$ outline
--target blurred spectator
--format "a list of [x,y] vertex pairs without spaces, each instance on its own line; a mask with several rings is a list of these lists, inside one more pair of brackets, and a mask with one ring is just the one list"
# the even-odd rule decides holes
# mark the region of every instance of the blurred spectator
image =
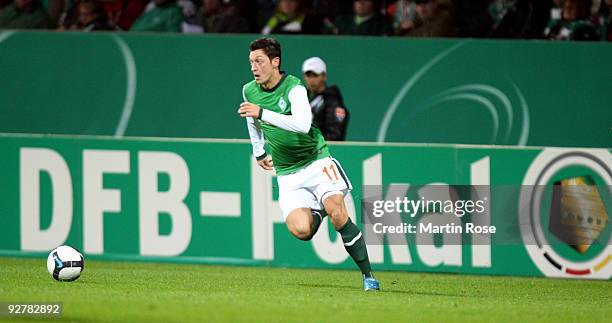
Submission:
[[79,16],[78,8],[79,0],[47,0],[49,1],[42,0],[43,8],[46,6],[49,9],[48,14],[54,25],[56,25],[51,27],[57,26],[59,31],[67,30],[72,25],[77,24]]
[[394,34],[400,36],[405,35],[415,26],[416,12],[416,6],[413,0],[398,0],[387,7],[387,13],[393,18],[393,22]]
[[313,16],[307,15],[302,0],[279,0],[275,13],[267,22],[262,29],[261,33],[266,35],[271,34],[317,34],[321,33],[321,22],[316,20]]
[[415,0],[417,17],[418,17],[416,26],[406,35],[412,37],[452,37],[457,35],[458,33],[454,18],[449,7],[449,4],[440,2],[440,0]]
[[560,21],[561,20],[562,10],[562,0],[553,0],[553,5],[550,11],[551,19],[552,20]]
[[312,111],[313,118],[313,122],[320,130],[326,140],[330,140],[341,141],[345,140],[347,126],[349,119],[349,114],[343,102],[342,96],[337,86],[327,86],[327,71],[325,62],[320,57],[312,57],[303,62],[302,70],[304,74],[304,78],[308,89],[308,95]]
[[71,10],[73,6],[75,1],[71,0],[42,0],[41,3],[43,8],[47,13],[50,21],[53,27],[62,25],[63,21],[66,16],[67,12]]
[[559,23],[562,19],[562,0],[553,0],[553,5],[551,9],[550,10],[550,19],[544,31],[544,35],[550,34],[551,30],[551,28],[559,24]]
[[129,30],[136,19],[138,19],[145,9],[147,2],[146,0],[104,0],[104,8],[109,21],[117,28],[124,30]]
[[143,14],[135,21],[130,30],[131,31],[160,32],[180,32],[183,19],[182,10],[177,4],[176,0],[153,0]]
[[598,11],[602,2],[602,0],[591,0],[591,11],[592,15],[598,14],[597,13]]
[[533,17],[533,6],[530,0],[493,0],[489,8],[489,11],[493,20],[493,25],[490,37],[495,38],[525,38]]
[[548,39],[559,40],[569,40],[592,41],[599,40],[599,35],[597,30],[590,20],[591,14],[591,0],[563,0],[562,5],[562,13],[561,20],[551,23],[550,31],[545,35]]
[[13,3],[6,6],[0,12],[0,28],[7,29],[42,29],[49,28],[52,26],[46,13],[42,7],[40,1],[36,0],[15,0]]
[[349,15],[342,15],[335,18],[333,29],[333,33],[344,35],[388,35],[392,34],[392,27],[386,16],[380,15],[380,1],[372,0],[354,0],[353,5],[353,14]]
[[86,32],[95,31],[108,31],[114,29],[107,19],[103,6],[102,1],[98,0],[80,0],[78,3],[78,20],[73,24],[67,27],[68,30],[78,30]]
[[202,33],[203,31],[202,20],[203,22],[203,14],[199,7],[191,0],[178,0],[177,4],[182,10],[183,20],[181,24],[181,31],[184,33]]
[[489,12],[493,20],[493,28],[497,28],[497,27],[502,21],[508,12],[514,10],[517,0],[492,0],[489,6]]
[[594,16],[595,23],[599,30],[600,35],[602,40],[607,41],[612,41],[612,18],[611,16],[612,0],[602,0],[599,7],[597,12]]
[[203,0],[203,21],[204,32],[209,33],[246,33],[250,32],[249,23],[240,13],[240,11],[234,1],[223,0]]
[[[538,38],[544,26],[545,22],[540,23],[537,19],[542,19],[540,13],[546,14],[546,9],[542,10],[542,5],[543,1],[537,0],[497,0],[493,2],[492,6],[497,6],[497,11],[493,7],[491,11],[495,22],[490,37],[497,38]],[[534,6],[534,1],[540,4]],[[546,16],[544,20],[549,19]],[[495,16],[496,12],[499,16]]]

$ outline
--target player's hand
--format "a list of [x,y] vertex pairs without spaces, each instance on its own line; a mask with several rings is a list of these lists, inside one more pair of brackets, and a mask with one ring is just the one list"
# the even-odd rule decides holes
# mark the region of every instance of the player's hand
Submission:
[[237,112],[238,112],[241,117],[251,117],[256,118],[256,119],[260,117],[261,108],[257,105],[248,102],[244,102],[240,104],[240,107]]
[[273,162],[270,156],[268,154],[268,156],[261,160],[257,161],[257,162],[261,168],[262,167],[265,170],[273,170]]

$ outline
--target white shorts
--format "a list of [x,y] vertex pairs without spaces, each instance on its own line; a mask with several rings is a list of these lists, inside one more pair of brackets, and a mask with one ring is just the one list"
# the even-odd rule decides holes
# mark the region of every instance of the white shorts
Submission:
[[324,209],[323,204],[323,200],[329,196],[337,194],[341,194],[345,197],[352,189],[352,185],[338,161],[331,157],[327,157],[318,160],[297,172],[286,175],[279,175],[277,179],[279,187],[279,203],[285,220],[291,211],[297,208],[308,208],[320,210]]

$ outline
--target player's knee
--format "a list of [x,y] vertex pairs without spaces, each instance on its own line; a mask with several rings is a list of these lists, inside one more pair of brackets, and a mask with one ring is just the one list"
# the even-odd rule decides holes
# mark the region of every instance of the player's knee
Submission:
[[312,221],[310,215],[306,213],[305,209],[303,213],[302,210],[297,210],[291,213],[286,220],[288,228],[292,235],[301,240],[307,241],[312,239],[314,233],[312,229]]
[[297,238],[304,241],[308,241],[312,239],[313,235],[311,228],[306,225],[295,225],[291,227],[290,226],[289,230],[292,234],[293,235]]

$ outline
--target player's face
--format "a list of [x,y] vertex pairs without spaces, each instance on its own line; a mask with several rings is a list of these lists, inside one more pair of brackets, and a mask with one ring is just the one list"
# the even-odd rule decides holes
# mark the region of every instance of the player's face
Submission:
[[326,74],[320,74],[318,75],[312,72],[305,72],[304,77],[307,87],[311,92],[318,93],[322,92],[325,88],[326,76]]
[[268,82],[271,78],[274,72],[278,67],[279,61],[278,57],[271,60],[269,58],[262,49],[259,49],[254,51],[250,52],[249,58],[249,62],[251,67],[251,71],[257,84],[264,84]]

